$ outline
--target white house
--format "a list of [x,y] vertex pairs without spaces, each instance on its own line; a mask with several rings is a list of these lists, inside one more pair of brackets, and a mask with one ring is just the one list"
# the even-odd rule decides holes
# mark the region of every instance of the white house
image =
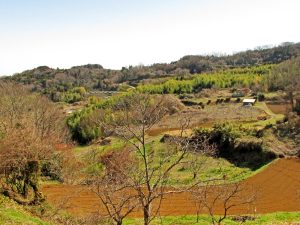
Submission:
[[257,99],[244,99],[243,101],[243,105],[246,106],[253,106],[255,104],[256,100]]

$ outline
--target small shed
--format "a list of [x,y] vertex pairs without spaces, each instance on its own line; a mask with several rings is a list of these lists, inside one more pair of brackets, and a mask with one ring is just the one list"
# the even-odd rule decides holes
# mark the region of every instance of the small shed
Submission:
[[243,101],[243,105],[246,106],[253,106],[255,104],[256,100],[257,99],[244,99]]
[[68,109],[64,112],[67,114],[71,114],[75,112],[75,110],[73,109]]

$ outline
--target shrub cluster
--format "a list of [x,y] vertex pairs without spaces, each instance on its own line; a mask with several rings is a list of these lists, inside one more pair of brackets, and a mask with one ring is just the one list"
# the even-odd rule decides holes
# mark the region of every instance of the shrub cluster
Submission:
[[217,124],[211,129],[198,129],[194,130],[194,134],[193,138],[201,139],[201,141],[206,140],[211,144],[216,146],[217,150],[217,155],[228,159],[232,161],[239,166],[243,166],[256,167],[276,157],[274,153],[266,151],[263,147],[263,140],[259,137],[261,137],[261,132],[254,129],[228,123],[223,123],[221,124]]

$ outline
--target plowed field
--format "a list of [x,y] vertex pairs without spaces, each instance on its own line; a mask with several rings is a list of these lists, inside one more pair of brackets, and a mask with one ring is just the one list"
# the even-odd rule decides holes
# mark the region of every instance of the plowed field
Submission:
[[[247,206],[233,208],[228,212],[231,214],[243,214],[256,212],[257,213],[269,213],[279,211],[300,211],[300,159],[279,159],[261,172],[243,182],[243,185],[251,187],[257,192],[256,200],[251,207]],[[103,211],[103,206],[101,206],[99,198],[86,187],[79,186],[57,185],[43,185],[43,191],[47,196],[50,203],[66,207],[66,210],[75,215],[87,215],[89,214]],[[169,195],[163,200],[160,212],[161,215],[179,215],[196,214],[196,209],[195,203],[193,200],[193,196],[189,193],[180,193]],[[137,211],[130,215],[136,217],[141,216],[141,212]],[[222,212],[222,208],[218,207],[215,212],[220,213]],[[246,196],[251,194],[245,190],[242,195]]]
[[267,103],[268,108],[274,113],[277,114],[284,114],[288,113],[291,109],[291,108],[290,104],[283,104]]

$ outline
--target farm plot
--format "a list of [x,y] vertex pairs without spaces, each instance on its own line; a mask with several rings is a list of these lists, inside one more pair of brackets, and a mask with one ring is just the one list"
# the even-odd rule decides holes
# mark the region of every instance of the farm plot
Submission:
[[[300,202],[299,198],[300,182],[300,159],[279,159],[273,163],[264,170],[254,176],[249,178],[242,182],[243,184],[253,188],[257,193],[256,200],[251,207],[237,207],[229,210],[229,214],[234,215],[253,213],[258,213],[262,214],[281,211],[282,212],[300,211]],[[57,185],[44,185],[42,188],[44,193],[46,194],[49,202],[64,208],[70,213],[76,216],[80,215],[85,216],[93,213],[104,212],[104,209],[96,195],[85,186]],[[197,208],[192,196],[189,192],[168,195],[163,201],[160,210],[160,215],[165,216],[191,215],[196,214]],[[131,217],[140,217],[142,214],[138,211],[131,214]],[[222,213],[222,207],[217,207],[215,213]],[[242,195],[250,195],[246,190]],[[201,211],[201,213],[208,213],[205,211]]]
[[218,105],[209,105],[202,109],[190,107],[182,111],[172,115],[166,117],[149,132],[149,135],[154,136],[164,132],[176,130],[180,129],[180,123],[179,118],[190,118],[190,127],[192,128],[200,126],[205,127],[209,127],[216,123],[221,122],[229,121],[234,122],[255,122],[259,116],[266,115],[266,113],[262,109],[255,107],[244,107],[240,104],[222,104]]
[[274,113],[277,114],[285,114],[291,110],[291,106],[290,104],[282,103],[284,104],[272,103],[267,103],[268,108]]

